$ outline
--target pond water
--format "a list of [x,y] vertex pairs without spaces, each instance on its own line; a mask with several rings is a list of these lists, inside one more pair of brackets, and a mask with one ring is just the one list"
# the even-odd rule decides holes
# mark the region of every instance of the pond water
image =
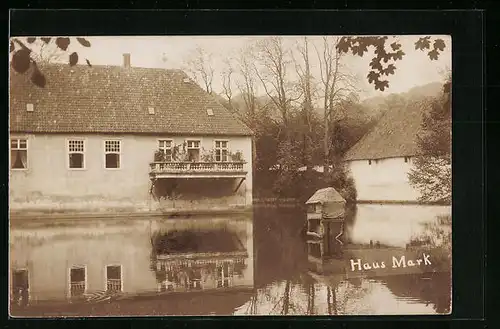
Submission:
[[[390,269],[391,255],[412,257],[403,246],[424,227],[423,223],[435,221],[436,215],[450,213],[448,208],[413,208],[365,206],[360,205],[346,220],[344,238],[346,251],[341,258],[325,259],[312,253],[304,235],[305,213],[302,209],[288,208],[256,207],[252,213],[190,217],[160,218],[131,218],[92,220],[12,223],[10,237],[10,256],[11,316],[98,316],[181,315],[347,315],[408,314],[445,314],[451,311],[451,277],[449,271],[422,270],[423,266]],[[381,272],[357,271],[350,267],[351,259],[372,262],[386,259],[387,269]],[[383,247],[375,246],[378,241]]]

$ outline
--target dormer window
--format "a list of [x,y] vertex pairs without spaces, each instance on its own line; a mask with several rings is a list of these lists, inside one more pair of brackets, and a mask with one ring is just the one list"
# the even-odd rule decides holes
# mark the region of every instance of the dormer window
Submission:
[[149,107],[148,109],[148,113],[151,115],[155,114],[155,109],[153,107]]
[[34,110],[34,105],[32,103],[28,103],[26,106],[27,113],[28,112],[33,112]]
[[214,114],[212,109],[207,109],[207,112],[208,116],[213,116]]

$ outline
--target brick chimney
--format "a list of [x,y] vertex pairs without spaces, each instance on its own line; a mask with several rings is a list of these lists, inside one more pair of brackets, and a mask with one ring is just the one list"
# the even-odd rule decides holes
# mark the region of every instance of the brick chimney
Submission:
[[127,53],[123,54],[123,66],[126,68],[130,68],[131,66],[131,58],[130,53]]

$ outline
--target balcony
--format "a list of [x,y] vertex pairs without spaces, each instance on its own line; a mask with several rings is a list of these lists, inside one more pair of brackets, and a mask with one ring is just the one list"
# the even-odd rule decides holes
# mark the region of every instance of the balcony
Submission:
[[241,178],[246,178],[247,171],[244,168],[245,161],[233,161],[229,162],[154,162],[150,163],[150,174],[151,178],[192,178],[196,177],[201,178],[216,178],[220,177]]

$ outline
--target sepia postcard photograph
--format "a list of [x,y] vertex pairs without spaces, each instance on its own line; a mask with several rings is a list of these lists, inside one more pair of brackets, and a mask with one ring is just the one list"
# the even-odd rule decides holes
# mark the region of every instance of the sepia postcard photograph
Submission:
[[451,128],[452,38],[446,35],[401,35],[119,36],[10,36],[9,72],[9,314],[14,317],[247,316],[438,315],[452,312]]

